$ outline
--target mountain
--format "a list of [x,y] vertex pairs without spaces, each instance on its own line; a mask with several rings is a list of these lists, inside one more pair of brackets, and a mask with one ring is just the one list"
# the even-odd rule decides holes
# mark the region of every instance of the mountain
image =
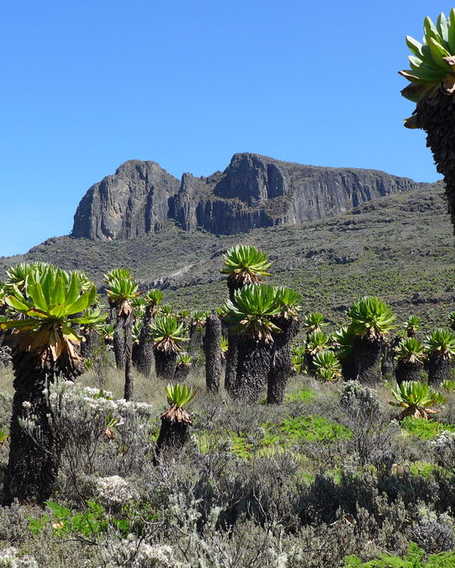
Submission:
[[51,238],[22,255],[0,259],[0,276],[9,265],[24,261],[48,261],[69,269],[84,269],[101,286],[103,273],[114,267],[127,266],[132,269],[144,288],[158,286],[165,290],[166,300],[193,310],[217,306],[226,298],[225,278],[219,273],[223,254],[227,248],[240,242],[255,245],[267,252],[273,262],[271,283],[292,286],[302,294],[304,310],[321,310],[334,322],[342,322],[347,307],[361,295],[379,295],[389,302],[402,319],[412,314],[420,315],[426,327],[446,325],[447,314],[455,308],[455,248],[442,185],[438,182],[370,201],[339,215],[296,225],[286,225],[255,229],[246,234],[218,235],[200,230],[189,232],[169,220],[160,233],[145,233],[138,237],[121,240],[97,240],[67,236]]
[[296,226],[308,221],[321,219],[349,211],[360,204],[380,197],[413,190],[425,186],[411,180],[372,170],[307,166],[277,160],[256,154],[240,153],[233,156],[227,168],[208,177],[196,177],[188,173],[183,175],[180,182],[154,162],[133,160],[125,162],[112,174],[90,187],[78,206],[75,216],[72,236],[94,240],[133,239],[148,234],[159,233],[168,227],[169,222],[174,222],[185,231],[202,229],[211,233],[228,235],[247,232],[253,229],[281,225]]

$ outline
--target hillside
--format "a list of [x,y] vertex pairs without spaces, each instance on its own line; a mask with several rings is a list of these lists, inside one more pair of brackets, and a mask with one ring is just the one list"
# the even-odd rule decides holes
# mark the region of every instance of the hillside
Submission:
[[432,325],[443,324],[448,311],[455,309],[455,252],[449,217],[446,211],[442,185],[435,185],[365,203],[347,214],[295,226],[280,226],[253,230],[247,234],[218,236],[202,231],[187,232],[168,221],[162,233],[145,235],[137,239],[105,241],[65,237],[52,238],[32,249],[25,255],[0,259],[0,271],[12,263],[41,260],[55,263],[67,269],[84,268],[101,286],[103,273],[115,266],[130,266],[144,287],[157,286],[165,289],[168,300],[191,308],[215,306],[225,297],[224,279],[219,273],[223,252],[230,246],[239,242],[255,245],[265,250],[273,261],[273,282],[296,287],[303,294],[305,309],[321,309],[335,321],[341,320],[346,307],[359,295],[377,294],[392,303],[397,312],[404,317],[411,313],[421,314]]

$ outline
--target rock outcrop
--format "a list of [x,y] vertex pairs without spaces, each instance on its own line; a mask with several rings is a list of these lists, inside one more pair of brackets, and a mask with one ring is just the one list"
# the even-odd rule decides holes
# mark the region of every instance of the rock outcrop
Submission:
[[216,173],[208,177],[196,177],[188,173],[184,174],[180,182],[154,162],[128,161],[119,168],[114,175],[108,176],[90,188],[77,209],[72,235],[96,240],[127,239],[161,231],[169,220],[176,221],[186,232],[201,228],[214,234],[238,234],[256,228],[283,224],[296,225],[349,211],[365,202],[396,193],[416,189],[422,185],[411,180],[372,170],[307,166],[280,161],[254,154],[243,153],[234,155],[225,171]]

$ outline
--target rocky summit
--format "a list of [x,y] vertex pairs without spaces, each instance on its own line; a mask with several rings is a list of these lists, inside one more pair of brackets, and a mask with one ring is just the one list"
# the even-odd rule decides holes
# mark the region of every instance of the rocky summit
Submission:
[[226,170],[207,177],[196,177],[186,172],[179,181],[153,161],[129,160],[119,167],[116,172],[90,187],[78,206],[74,219],[72,236],[96,240],[133,239],[148,234],[161,232],[171,220],[186,231],[202,228],[209,233],[231,235],[277,225],[300,225],[307,221],[316,220],[347,212],[365,202],[385,196],[421,188],[425,186],[410,179],[394,176],[380,171],[361,169],[317,167],[286,162],[251,153],[234,154]]

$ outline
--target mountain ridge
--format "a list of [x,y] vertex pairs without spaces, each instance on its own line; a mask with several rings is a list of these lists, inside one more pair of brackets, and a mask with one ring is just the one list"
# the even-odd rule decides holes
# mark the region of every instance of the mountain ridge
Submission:
[[128,239],[163,231],[169,222],[174,222],[185,231],[202,229],[214,234],[232,234],[248,232],[253,229],[281,225],[299,225],[307,221],[328,217],[348,211],[364,202],[391,194],[414,190],[426,186],[410,179],[392,175],[381,171],[356,168],[339,168],[305,165],[284,161],[253,153],[235,153],[224,171],[219,171],[206,177],[184,173],[179,181],[154,161],[128,160],[116,169],[115,173],[107,176],[90,187],[80,202],[75,213],[72,236],[98,240]]

